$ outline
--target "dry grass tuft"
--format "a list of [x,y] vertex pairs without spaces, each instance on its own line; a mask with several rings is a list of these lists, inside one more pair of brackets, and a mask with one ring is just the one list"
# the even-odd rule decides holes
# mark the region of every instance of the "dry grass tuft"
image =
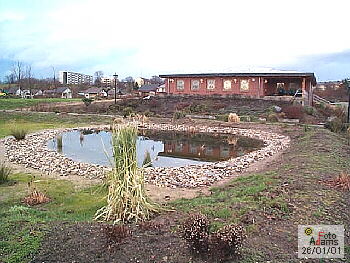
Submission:
[[30,194],[23,199],[22,202],[30,206],[39,205],[39,204],[48,203],[50,200],[50,198],[48,197],[43,193],[36,190],[33,190]]
[[240,117],[235,113],[230,113],[228,116],[228,122],[235,123],[239,123],[240,121]]
[[350,174],[343,172],[342,172],[335,178],[325,183],[336,188],[338,188],[345,191],[350,191]]

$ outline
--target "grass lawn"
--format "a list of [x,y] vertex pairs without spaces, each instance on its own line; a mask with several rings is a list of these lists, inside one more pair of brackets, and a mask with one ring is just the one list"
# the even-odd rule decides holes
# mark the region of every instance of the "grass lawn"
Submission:
[[[21,203],[21,199],[27,195],[30,191],[27,184],[33,177],[28,174],[13,174],[10,178],[10,182],[6,184],[0,185],[0,219],[0,262],[28,262],[35,251],[39,248],[45,232],[48,228],[48,223],[56,221],[66,221],[70,222],[83,221],[91,221],[96,210],[104,204],[105,189],[99,186],[95,186],[77,190],[71,182],[64,180],[46,179],[42,178],[34,179],[34,185],[36,189],[47,194],[53,201],[35,208],[31,208],[26,206]],[[17,183],[12,185],[11,181]]]
[[[214,231],[224,225],[231,223],[240,223],[247,229],[248,239],[244,246],[241,262],[301,262],[296,256],[297,244],[297,224],[344,224],[348,229],[350,220],[350,212],[348,208],[350,197],[350,193],[327,185],[326,182],[343,172],[350,173],[350,149],[345,138],[323,129],[313,128],[305,130],[296,126],[284,126],[281,132],[292,137],[292,146],[283,154],[280,159],[258,172],[236,178],[223,186],[210,188],[211,194],[189,199],[180,199],[172,202],[171,206],[184,218],[187,213],[201,212],[209,217],[212,223],[210,231]],[[0,186],[0,262],[29,262],[41,246],[45,236],[51,228],[51,222],[66,222],[74,228],[71,222],[91,222],[95,211],[102,206],[104,201],[105,191],[100,185],[78,189],[70,181],[43,178],[34,178],[35,187],[49,196],[53,202],[31,208],[22,204],[21,200],[29,191],[27,184],[31,179],[31,174],[14,174],[9,178],[17,183],[7,183]],[[23,115],[12,113],[8,115],[0,115],[0,137],[7,136],[9,122],[26,125],[33,130],[52,127],[71,126],[93,122],[108,122],[108,120],[94,117],[36,114]],[[349,262],[349,240],[345,239],[347,257],[344,262]],[[189,258],[187,261],[172,261],[175,262],[206,262]],[[130,249],[137,249],[139,243],[132,243]],[[73,255],[76,248],[72,247],[69,254]],[[160,241],[164,233],[159,231]],[[151,253],[144,249],[143,254]],[[158,256],[154,249],[152,255]],[[60,231],[53,234],[60,235]],[[161,258],[168,255],[162,254]]]
[[74,127],[87,125],[102,124],[108,124],[111,122],[111,118],[106,117],[90,116],[79,116],[50,113],[30,113],[0,112],[0,138],[7,136],[11,134],[11,128],[14,126],[18,126],[22,127],[30,132],[33,132],[39,130],[53,128]]
[[1,98],[0,101],[0,110],[8,110],[20,108],[24,108],[34,106],[40,103],[45,103],[64,102],[68,102],[81,101],[81,99],[71,99],[53,98],[33,99],[10,98],[9,98]]

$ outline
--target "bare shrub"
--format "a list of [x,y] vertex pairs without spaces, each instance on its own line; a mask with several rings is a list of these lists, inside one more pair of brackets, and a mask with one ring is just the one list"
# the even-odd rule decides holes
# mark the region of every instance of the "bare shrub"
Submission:
[[278,115],[275,113],[270,113],[266,118],[267,121],[270,122],[278,122]]
[[225,226],[216,232],[209,234],[209,229],[210,223],[206,216],[199,214],[192,214],[182,223],[182,236],[189,244],[192,250],[203,257],[211,258],[212,260],[221,262],[240,255],[240,250],[246,237],[245,229],[241,226],[237,225],[229,225]]
[[283,107],[282,110],[285,114],[287,118],[292,119],[302,119],[304,115],[304,111],[302,106],[300,105],[288,105]]
[[222,228],[215,233],[211,235],[210,243],[212,255],[221,260],[226,260],[231,257],[235,257],[240,255],[240,250],[246,237],[245,231],[243,227],[238,225],[227,225]]
[[206,216],[205,216],[201,214],[192,214],[186,219],[182,225],[182,235],[184,239],[188,242],[193,250],[197,253],[203,252],[207,252],[209,247],[209,221]]

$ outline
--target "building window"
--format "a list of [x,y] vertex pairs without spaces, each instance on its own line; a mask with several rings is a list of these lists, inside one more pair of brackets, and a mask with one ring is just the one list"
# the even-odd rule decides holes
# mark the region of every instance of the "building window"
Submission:
[[240,85],[240,90],[243,91],[249,91],[249,81],[247,80],[241,80]]
[[198,90],[199,88],[200,83],[199,80],[191,80],[191,90]]
[[177,84],[176,88],[177,86],[177,90],[184,90],[184,80],[177,80],[176,84]]
[[277,83],[277,89],[284,89],[285,83]]
[[207,88],[208,90],[212,90],[215,89],[215,80],[207,80]]
[[231,81],[229,80],[225,80],[224,83],[223,87],[225,91],[226,90],[230,90],[231,88]]

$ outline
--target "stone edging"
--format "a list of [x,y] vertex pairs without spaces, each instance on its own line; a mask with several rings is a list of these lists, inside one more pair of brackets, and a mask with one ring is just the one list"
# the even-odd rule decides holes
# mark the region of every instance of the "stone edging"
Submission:
[[[289,146],[290,141],[289,137],[273,133],[249,129],[245,129],[226,127],[209,127],[205,126],[197,127],[185,125],[157,124],[139,124],[140,128],[159,130],[168,130],[204,133],[219,133],[239,135],[261,140],[266,144],[264,148],[249,153],[243,156],[224,161],[208,164],[190,165],[182,167],[169,167],[145,168],[145,181],[154,184],[161,186],[190,188],[202,186],[207,186],[217,181],[243,171],[255,162],[271,156]],[[66,131],[83,129],[88,127],[83,128],[65,129],[47,130],[28,135],[25,140],[17,141],[13,138],[8,138],[4,139],[4,143],[7,157],[11,161],[31,168],[38,169],[47,174],[54,173],[65,176],[72,174],[94,178],[98,177],[102,178],[106,172],[111,171],[111,168],[106,167],[99,165],[76,162],[53,150],[47,149],[47,141],[53,138],[58,134]],[[109,128],[109,126],[92,127],[99,129]]]

